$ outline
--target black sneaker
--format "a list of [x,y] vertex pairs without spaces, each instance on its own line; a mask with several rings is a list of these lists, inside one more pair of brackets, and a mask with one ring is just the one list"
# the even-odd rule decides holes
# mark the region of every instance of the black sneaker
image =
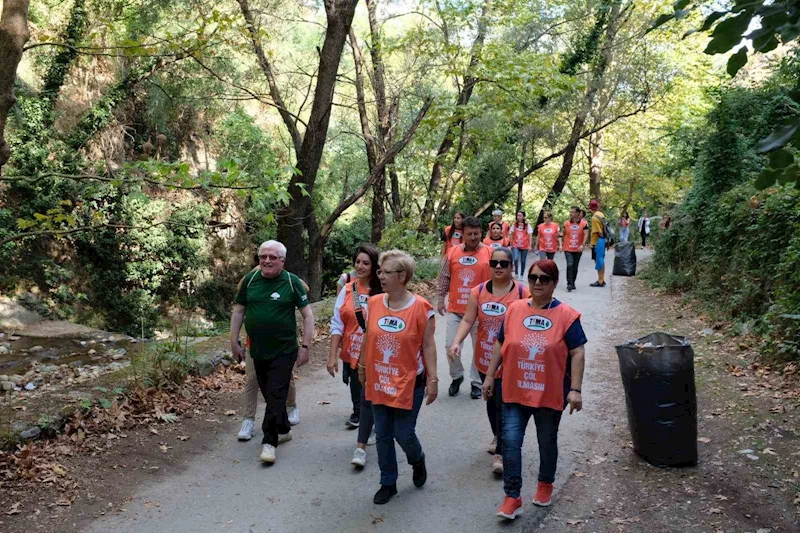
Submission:
[[606,283],[605,282],[601,283],[599,282],[595,282],[590,284],[591,287],[605,287],[606,285]]
[[460,387],[463,381],[463,377],[459,377],[461,378],[454,379],[449,387],[449,388],[448,392],[451,397],[458,395]]
[[412,465],[413,471],[412,479],[414,485],[418,488],[422,487],[425,483],[427,479],[427,472],[425,464],[425,460],[423,456],[423,459],[417,463]]
[[359,415],[353,413],[345,423],[347,427],[354,428],[358,428],[359,426]]
[[480,399],[482,396],[482,388],[474,384],[471,384],[471,399]]
[[381,485],[381,487],[375,494],[373,499],[373,503],[380,505],[388,503],[393,496],[397,494],[396,483],[391,485]]

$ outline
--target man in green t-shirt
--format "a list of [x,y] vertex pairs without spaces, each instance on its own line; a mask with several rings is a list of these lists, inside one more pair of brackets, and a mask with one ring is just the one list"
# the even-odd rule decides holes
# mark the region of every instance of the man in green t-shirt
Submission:
[[[286,255],[286,247],[278,241],[266,241],[259,248],[258,252],[260,268],[249,273],[244,277],[236,298],[231,320],[231,348],[236,361],[242,361],[243,349],[239,342],[240,329],[243,323],[250,341],[250,354],[253,360],[259,386],[266,403],[265,413],[262,428],[263,433],[261,461],[274,464],[276,457],[275,446],[292,438],[286,407],[289,384],[295,362],[301,366],[309,361],[309,347],[313,337],[314,319],[303,283],[297,276],[283,269]],[[295,309],[299,309],[303,319],[303,342],[298,350],[297,328]]]

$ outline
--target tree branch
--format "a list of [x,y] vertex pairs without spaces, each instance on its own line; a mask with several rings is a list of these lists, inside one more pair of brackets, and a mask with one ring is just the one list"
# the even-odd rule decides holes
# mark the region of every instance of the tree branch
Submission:
[[75,181],[96,181],[110,183],[114,182],[131,183],[146,183],[157,186],[174,189],[187,190],[204,190],[209,188],[231,190],[252,190],[261,188],[260,185],[247,186],[225,185],[213,184],[183,185],[163,182],[145,177],[133,178],[121,178],[90,174],[69,174],[53,172],[39,174],[38,176],[0,176],[0,182],[20,182],[35,183],[44,179],[54,177],[74,180]]

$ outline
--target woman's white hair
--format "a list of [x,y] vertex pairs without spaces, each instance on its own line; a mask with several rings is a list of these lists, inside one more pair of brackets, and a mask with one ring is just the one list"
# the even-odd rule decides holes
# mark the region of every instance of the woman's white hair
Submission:
[[269,240],[264,242],[259,246],[258,250],[258,254],[261,255],[262,250],[269,248],[277,250],[279,256],[284,259],[286,258],[287,250],[284,244],[276,240]]

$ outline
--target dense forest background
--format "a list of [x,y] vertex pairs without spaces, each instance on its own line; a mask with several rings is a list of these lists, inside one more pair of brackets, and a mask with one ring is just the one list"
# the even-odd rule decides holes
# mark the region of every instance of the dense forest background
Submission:
[[[203,309],[211,320],[225,320],[235,283],[251,265],[257,243],[276,237],[288,245],[287,267],[308,281],[315,299],[330,291],[357,243],[367,241],[406,249],[420,257],[436,256],[440,230],[456,209],[488,219],[492,208],[525,209],[532,222],[547,208],[563,221],[571,205],[583,206],[596,197],[613,221],[625,210],[636,220],[645,208],[653,218],[657,252],[651,277],[663,286],[695,294],[720,313],[763,335],[770,354],[796,357],[800,324],[800,217],[793,156],[799,68],[792,30],[799,16],[792,2],[691,5],[687,1],[551,0],[331,0],[307,2],[284,0],[227,0],[210,4],[189,0],[4,0],[0,34],[0,172],[0,292],[16,296],[41,312],[119,331],[150,335],[168,309]],[[666,215],[675,219],[669,231],[658,227]],[[775,145],[759,146],[771,134]]]

